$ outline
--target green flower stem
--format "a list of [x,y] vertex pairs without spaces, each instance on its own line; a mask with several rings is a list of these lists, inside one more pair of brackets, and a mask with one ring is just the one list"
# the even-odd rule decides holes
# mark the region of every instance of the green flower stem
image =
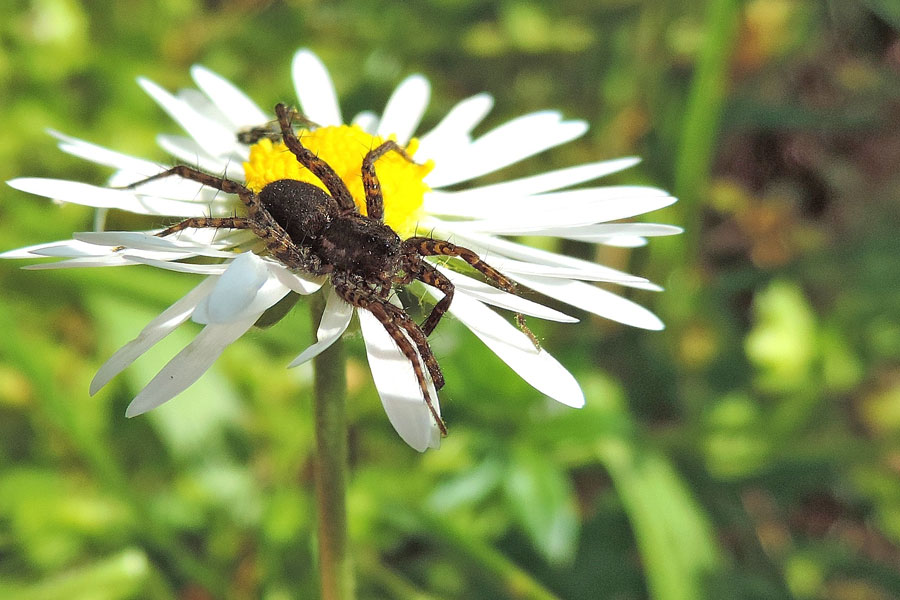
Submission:
[[710,168],[718,143],[721,116],[730,82],[729,71],[739,23],[741,4],[738,0],[709,0],[706,11],[705,39],[699,55],[686,106],[676,166],[674,191],[679,200],[684,215],[685,235],[684,243],[688,253],[695,254],[697,249],[701,201],[708,185]]
[[[313,360],[315,376],[314,383],[314,397],[317,450],[315,462],[316,500],[317,505],[319,570],[323,600],[352,600],[355,596],[354,576],[348,548],[346,501],[347,457],[346,389],[345,356],[340,339]],[[324,294],[315,294],[311,305],[314,331],[325,306]]]

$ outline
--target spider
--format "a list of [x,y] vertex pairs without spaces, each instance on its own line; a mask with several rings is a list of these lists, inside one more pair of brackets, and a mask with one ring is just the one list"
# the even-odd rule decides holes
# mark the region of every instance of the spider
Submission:
[[[361,169],[368,217],[360,214],[345,183],[328,164],[302,145],[292,126],[298,112],[280,103],[275,108],[280,137],[299,162],[321,180],[329,193],[312,184],[292,179],[282,179],[269,183],[257,194],[240,183],[184,165],[179,165],[127,186],[133,189],[156,179],[178,176],[239,197],[246,208],[246,216],[188,218],[157,233],[161,238],[189,228],[249,229],[263,241],[269,254],[291,269],[314,275],[328,275],[336,294],[354,307],[370,311],[390,335],[412,366],[425,403],[443,435],[448,432],[429,392],[426,371],[437,391],[444,386],[444,377],[427,339],[448,309],[454,296],[454,284],[423,257],[430,256],[456,257],[466,262],[498,288],[516,294],[515,285],[471,250],[443,240],[417,236],[404,239],[383,222],[384,202],[374,164],[384,155],[393,151],[412,163],[412,158],[395,141],[386,141],[366,154]],[[393,287],[408,284],[415,280],[434,287],[444,294],[421,324],[417,324],[404,310],[388,301]],[[273,135],[266,126],[243,131],[241,141],[250,142]],[[538,340],[525,324],[524,317],[516,313],[517,324],[538,348]]]

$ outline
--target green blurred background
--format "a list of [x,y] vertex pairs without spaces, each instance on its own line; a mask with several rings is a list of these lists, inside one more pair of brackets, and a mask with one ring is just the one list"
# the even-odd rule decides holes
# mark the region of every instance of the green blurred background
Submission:
[[[553,405],[519,379],[458,323],[443,322],[433,341],[449,381],[442,396],[451,433],[440,450],[417,455],[394,434],[376,397],[358,334],[348,336],[351,431],[350,525],[360,598],[534,598],[529,579],[564,599],[818,598],[879,600],[900,597],[900,4],[893,0],[519,1],[338,2],[9,0],[0,9],[0,180],[38,175],[102,183],[110,172],[63,154],[44,130],[52,128],[125,152],[166,162],[153,137],[178,130],[134,82],[142,74],[172,90],[190,85],[189,65],[201,63],[234,81],[263,107],[294,98],[288,67],[295,48],[308,45],[329,65],[347,114],[381,108],[394,86],[412,71],[427,74],[434,91],[424,130],[461,99],[484,90],[496,96],[496,107],[479,132],[528,111],[552,107],[593,124],[586,137],[484,179],[491,181],[604,158],[640,154],[645,162],[610,181],[665,186],[682,200],[646,219],[683,225],[687,233],[633,251],[568,244],[563,250],[646,276],[668,288],[665,293],[628,292],[668,322],[665,332],[647,332],[588,317],[575,327],[530,321],[546,345],[582,381],[588,405],[581,411]],[[124,408],[143,383],[199,329],[190,323],[91,399],[87,384],[102,361],[196,282],[194,277],[142,267],[30,273],[9,262],[0,264],[0,597],[44,599],[316,598],[310,368],[284,369],[311,337],[310,315],[303,302],[275,328],[252,332],[230,348],[207,376],[170,404],[138,419],[124,419]],[[54,204],[4,186],[0,188],[0,250],[69,237],[92,226],[91,210]],[[160,226],[112,212],[110,228]]]

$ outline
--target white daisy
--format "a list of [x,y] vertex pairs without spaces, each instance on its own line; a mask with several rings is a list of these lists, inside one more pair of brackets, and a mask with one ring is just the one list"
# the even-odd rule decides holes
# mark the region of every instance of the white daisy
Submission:
[[[636,327],[661,330],[663,323],[645,308],[588,282],[608,282],[649,290],[662,289],[646,280],[594,263],[523,245],[508,236],[548,236],[620,246],[643,245],[646,237],[681,233],[676,226],[642,223],[612,223],[667,206],[676,200],[660,189],[641,186],[613,186],[566,189],[634,165],[638,159],[628,158],[586,164],[495,184],[457,191],[448,189],[574,139],[587,132],[584,121],[565,121],[557,111],[542,111],[519,117],[473,139],[472,132],[492,108],[492,97],[482,93],[460,102],[432,130],[413,139],[429,99],[429,83],[417,74],[400,83],[380,116],[364,111],[345,126],[331,78],[321,61],[307,49],[294,55],[292,72],[302,114],[319,126],[303,134],[303,142],[339,172],[363,211],[365,204],[359,172],[364,154],[388,136],[407,148],[419,165],[388,154],[377,163],[385,201],[385,221],[404,238],[423,231],[474,250],[511,280],[571,306]],[[139,415],[171,399],[198,379],[230,343],[247,331],[266,311],[292,291],[305,295],[317,291],[326,280],[290,271],[273,258],[253,252],[264,248],[250,232],[189,229],[163,239],[150,232],[99,232],[75,234],[72,240],[36,245],[0,254],[2,258],[57,257],[65,260],[26,268],[70,268],[143,264],[206,276],[200,284],[159,316],[101,367],[91,386],[92,394],[188,318],[205,326],[201,333],[157,374],[128,406],[127,416]],[[189,136],[159,135],[159,145],[183,163],[242,182],[257,191],[268,182],[285,177],[318,181],[268,138],[249,147],[238,141],[238,133],[273,119],[231,83],[200,65],[190,70],[197,87],[173,95],[145,78],[138,82]],[[232,215],[242,207],[236,197],[173,176],[131,189],[120,188],[164,171],[164,167],[52,131],[66,152],[116,169],[106,188],[62,179],[20,178],[8,182],[15,188],[64,202],[177,218]],[[577,320],[556,310],[503,291],[452,270],[442,262],[437,265],[453,282],[457,290],[449,311],[534,388],[567,406],[582,407],[585,398],[575,378],[544,349],[536,349],[527,336],[486,304],[545,319],[571,323]],[[439,443],[437,422],[425,404],[411,365],[379,322],[368,311],[357,311],[376,388],[392,425],[408,444],[420,452]],[[289,366],[308,361],[337,340],[348,326],[355,311],[330,289],[315,343],[302,352]],[[195,256],[222,259],[218,265],[183,262]],[[427,288],[436,299],[442,293]]]

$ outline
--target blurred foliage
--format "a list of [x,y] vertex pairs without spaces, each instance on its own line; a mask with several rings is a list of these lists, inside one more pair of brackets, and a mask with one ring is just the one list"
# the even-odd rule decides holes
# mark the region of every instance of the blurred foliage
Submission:
[[[653,278],[669,288],[662,294],[630,292],[666,319],[665,333],[642,332],[587,317],[581,326],[533,324],[548,348],[580,378],[589,400],[581,412],[554,405],[516,377],[458,324],[443,323],[433,340],[448,379],[443,400],[452,432],[440,451],[417,455],[394,435],[377,399],[358,339],[348,336],[352,469],[350,523],[361,598],[519,598],[525,572],[561,599],[715,598],[884,599],[900,597],[900,147],[900,13],[892,0],[709,0],[705,2],[571,1],[286,2],[10,0],[0,11],[0,180],[25,175],[102,182],[109,172],[57,151],[48,127],[126,152],[165,161],[153,138],[175,128],[134,83],[143,74],[172,90],[189,85],[189,66],[199,62],[235,81],[264,107],[293,96],[288,63],[297,46],[312,47],[330,67],[347,113],[379,108],[405,73],[423,71],[435,88],[425,127],[465,96],[487,90],[498,100],[487,127],[527,111],[554,107],[594,125],[585,138],[505,170],[496,179],[618,155],[642,155],[646,161],[615,181],[649,183],[676,190],[682,202],[650,218],[685,226],[685,236],[654,240],[646,250],[600,249],[594,258]],[[310,315],[302,302],[277,326],[245,336],[199,382],[173,402],[137,420],[122,417],[129,399],[196,330],[188,324],[92,399],[87,385],[101,362],[196,281],[192,277],[139,267],[30,273],[4,262],[0,277],[0,597],[29,599],[224,598],[312,598],[317,595],[312,487],[311,371],[283,368],[311,337]],[[0,250],[61,238],[93,226],[90,210],[48,202],[0,188]],[[110,228],[159,225],[112,212]],[[569,243],[564,250],[589,257],[593,248]]]

